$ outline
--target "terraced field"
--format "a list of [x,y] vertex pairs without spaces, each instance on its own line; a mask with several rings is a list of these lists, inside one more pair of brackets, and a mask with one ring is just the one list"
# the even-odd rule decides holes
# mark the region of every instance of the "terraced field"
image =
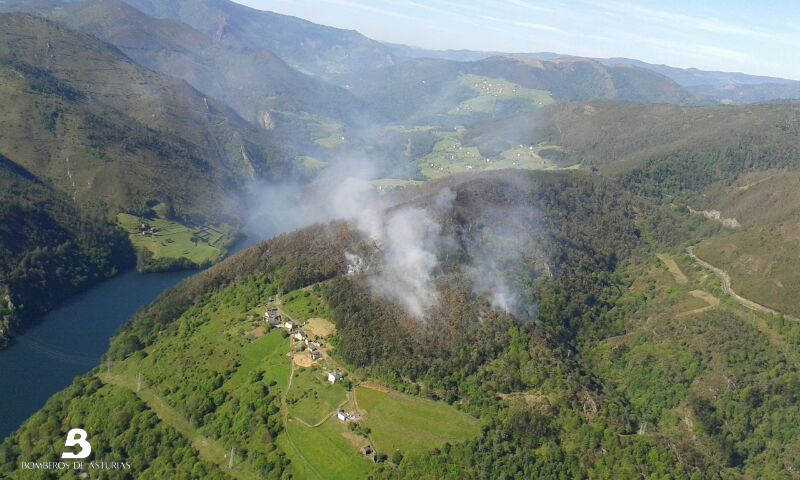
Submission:
[[[121,212],[117,217],[117,223],[128,233],[132,243],[137,250],[145,250],[151,252],[154,260],[163,259],[187,259],[192,263],[199,266],[212,264],[224,257],[227,252],[227,248],[232,244],[236,237],[234,229],[228,225],[205,225],[197,227],[191,227],[159,216],[154,218],[144,218]],[[155,230],[153,234],[142,234],[140,227],[143,223]]]

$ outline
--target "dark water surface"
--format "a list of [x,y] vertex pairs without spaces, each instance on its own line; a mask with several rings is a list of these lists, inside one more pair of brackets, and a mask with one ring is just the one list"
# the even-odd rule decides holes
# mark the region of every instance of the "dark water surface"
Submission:
[[[152,302],[160,293],[198,271],[188,271],[142,274],[135,271],[128,271],[95,286],[70,300],[18,334],[7,349],[0,351],[0,440],[12,433],[30,416],[43,406],[48,398],[69,385],[75,377],[87,372],[99,363],[101,355],[107,350],[109,338],[140,308]],[[230,249],[233,253],[253,244],[257,241],[249,238]]]

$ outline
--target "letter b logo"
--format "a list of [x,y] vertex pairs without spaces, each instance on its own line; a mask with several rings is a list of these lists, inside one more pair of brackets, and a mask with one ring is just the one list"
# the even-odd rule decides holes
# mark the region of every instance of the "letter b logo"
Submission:
[[63,452],[61,458],[64,459],[83,459],[89,456],[92,449],[90,444],[86,439],[88,434],[82,429],[71,429],[68,433],[65,445],[67,447],[80,446],[81,450],[79,453]]

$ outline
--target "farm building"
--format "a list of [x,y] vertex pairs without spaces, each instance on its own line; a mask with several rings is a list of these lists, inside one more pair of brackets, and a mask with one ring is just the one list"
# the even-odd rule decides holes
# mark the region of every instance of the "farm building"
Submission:
[[279,315],[270,315],[269,312],[265,313],[265,320],[270,326],[275,327],[281,326],[282,322],[281,316]]
[[337,418],[341,421],[347,422],[348,421],[353,417],[348,413],[341,409],[340,409],[338,410],[337,411]]
[[335,383],[341,379],[341,375],[335,372],[328,372],[327,375],[327,380],[331,383]]

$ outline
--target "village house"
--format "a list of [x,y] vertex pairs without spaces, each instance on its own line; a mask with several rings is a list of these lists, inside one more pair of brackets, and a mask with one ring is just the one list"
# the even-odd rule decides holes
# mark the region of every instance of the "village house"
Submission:
[[277,314],[270,314],[270,312],[265,312],[265,322],[267,322],[270,326],[275,327],[281,326],[282,322],[281,316]]
[[310,350],[310,355],[312,362],[321,358],[321,356],[320,352],[314,349]]
[[337,409],[337,418],[341,421],[346,422],[350,420],[351,419],[351,415],[341,409]]
[[284,322],[283,326],[287,331],[291,331],[294,330],[295,326],[292,321],[288,321]]
[[321,347],[321,342],[317,341],[312,341],[308,342],[308,344],[311,348],[317,349]]
[[328,372],[327,375],[327,379],[331,384],[335,383],[341,379],[341,375],[335,372]]
[[296,340],[307,343],[308,338],[306,334],[305,333],[301,331],[296,331],[293,336]]

